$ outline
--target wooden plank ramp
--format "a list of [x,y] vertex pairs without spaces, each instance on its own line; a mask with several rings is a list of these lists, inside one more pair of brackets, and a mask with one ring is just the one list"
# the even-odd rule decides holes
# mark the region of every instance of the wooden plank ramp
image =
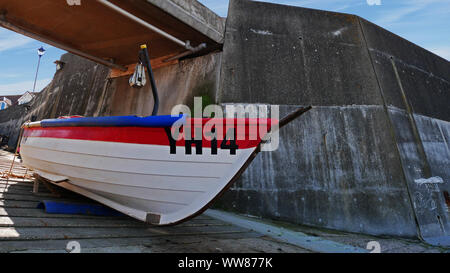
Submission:
[[[162,253],[167,252],[176,253],[185,252],[189,253],[208,252],[306,252],[303,249],[267,238],[251,230],[232,225],[203,215],[177,226],[169,227],[157,227],[146,224],[125,216],[112,217],[77,215],[48,214],[36,207],[42,200],[55,200],[71,202],[79,202],[86,198],[73,194],[68,196],[58,197],[41,185],[37,194],[33,193],[33,178],[9,178],[2,177],[0,181],[0,253],[17,252],[70,252],[67,248],[69,242],[76,241],[81,247],[81,252],[155,252]],[[0,151],[0,170],[3,174],[9,171],[14,155],[4,151]],[[28,170],[21,165],[20,160],[16,160],[14,164],[13,173],[17,175],[32,174],[32,171]]]

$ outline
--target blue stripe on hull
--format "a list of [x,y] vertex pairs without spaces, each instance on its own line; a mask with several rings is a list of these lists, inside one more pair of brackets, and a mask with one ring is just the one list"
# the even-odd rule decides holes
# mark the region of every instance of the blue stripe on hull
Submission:
[[177,121],[181,119],[184,124],[186,121],[186,115],[181,115],[176,117],[170,116],[152,116],[148,117],[128,116],[102,117],[71,118],[67,119],[55,119],[43,120],[40,125],[45,128],[52,127],[170,127]]

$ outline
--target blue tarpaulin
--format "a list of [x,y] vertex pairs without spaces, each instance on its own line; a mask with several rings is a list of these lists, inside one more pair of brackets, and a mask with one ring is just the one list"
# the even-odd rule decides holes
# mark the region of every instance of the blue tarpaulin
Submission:
[[107,207],[100,204],[74,203],[63,202],[53,201],[42,201],[37,208],[44,209],[46,213],[53,214],[79,214],[83,215],[104,216],[124,216],[124,214]]

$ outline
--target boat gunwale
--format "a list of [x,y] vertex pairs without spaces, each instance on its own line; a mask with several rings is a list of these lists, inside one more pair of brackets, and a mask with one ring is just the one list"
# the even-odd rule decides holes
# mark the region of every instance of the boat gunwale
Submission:
[[148,117],[128,116],[93,117],[80,117],[68,118],[50,119],[34,122],[27,122],[22,125],[23,129],[32,128],[50,128],[65,127],[69,128],[84,127],[131,127],[154,128],[166,128],[171,127],[176,124],[181,125],[189,124],[195,126],[201,125],[204,126],[218,124],[222,123],[227,126],[237,126],[241,125],[252,126],[270,126],[270,127],[279,123],[279,119],[267,118],[192,118],[185,115],[178,116],[152,116]]

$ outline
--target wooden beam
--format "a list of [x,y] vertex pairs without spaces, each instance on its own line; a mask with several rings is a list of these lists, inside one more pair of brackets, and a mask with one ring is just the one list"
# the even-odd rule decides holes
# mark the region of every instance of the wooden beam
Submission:
[[75,54],[89,59],[100,64],[116,69],[124,71],[128,69],[125,67],[103,59],[94,56],[79,50],[67,45],[55,41],[51,39],[38,34],[33,33],[26,30],[9,22],[4,15],[0,15],[0,26],[29,37],[33,39],[38,40],[45,43],[67,51]]
[[[112,47],[127,46],[127,45],[136,44],[140,45],[143,44],[150,44],[150,45],[157,39],[148,39],[143,35],[141,34],[137,36],[127,37],[122,37],[118,39],[108,40],[102,40],[89,43],[81,45],[81,49],[88,50],[101,50]],[[137,51],[139,47],[137,45],[136,50]],[[164,39],[159,37],[158,37],[160,39]],[[148,33],[145,34],[148,35]],[[151,41],[153,42],[148,42]]]
[[[151,62],[152,69],[155,69],[160,68],[166,66],[173,65],[178,63],[178,59],[173,60],[169,62],[165,61],[167,58],[171,58],[177,54],[172,54],[174,55],[170,55],[151,60],[150,62]],[[133,63],[135,64],[126,65],[127,70],[125,71],[120,70],[116,69],[111,69],[110,73],[109,78],[116,78],[121,77],[128,76],[133,74],[137,63]]]

